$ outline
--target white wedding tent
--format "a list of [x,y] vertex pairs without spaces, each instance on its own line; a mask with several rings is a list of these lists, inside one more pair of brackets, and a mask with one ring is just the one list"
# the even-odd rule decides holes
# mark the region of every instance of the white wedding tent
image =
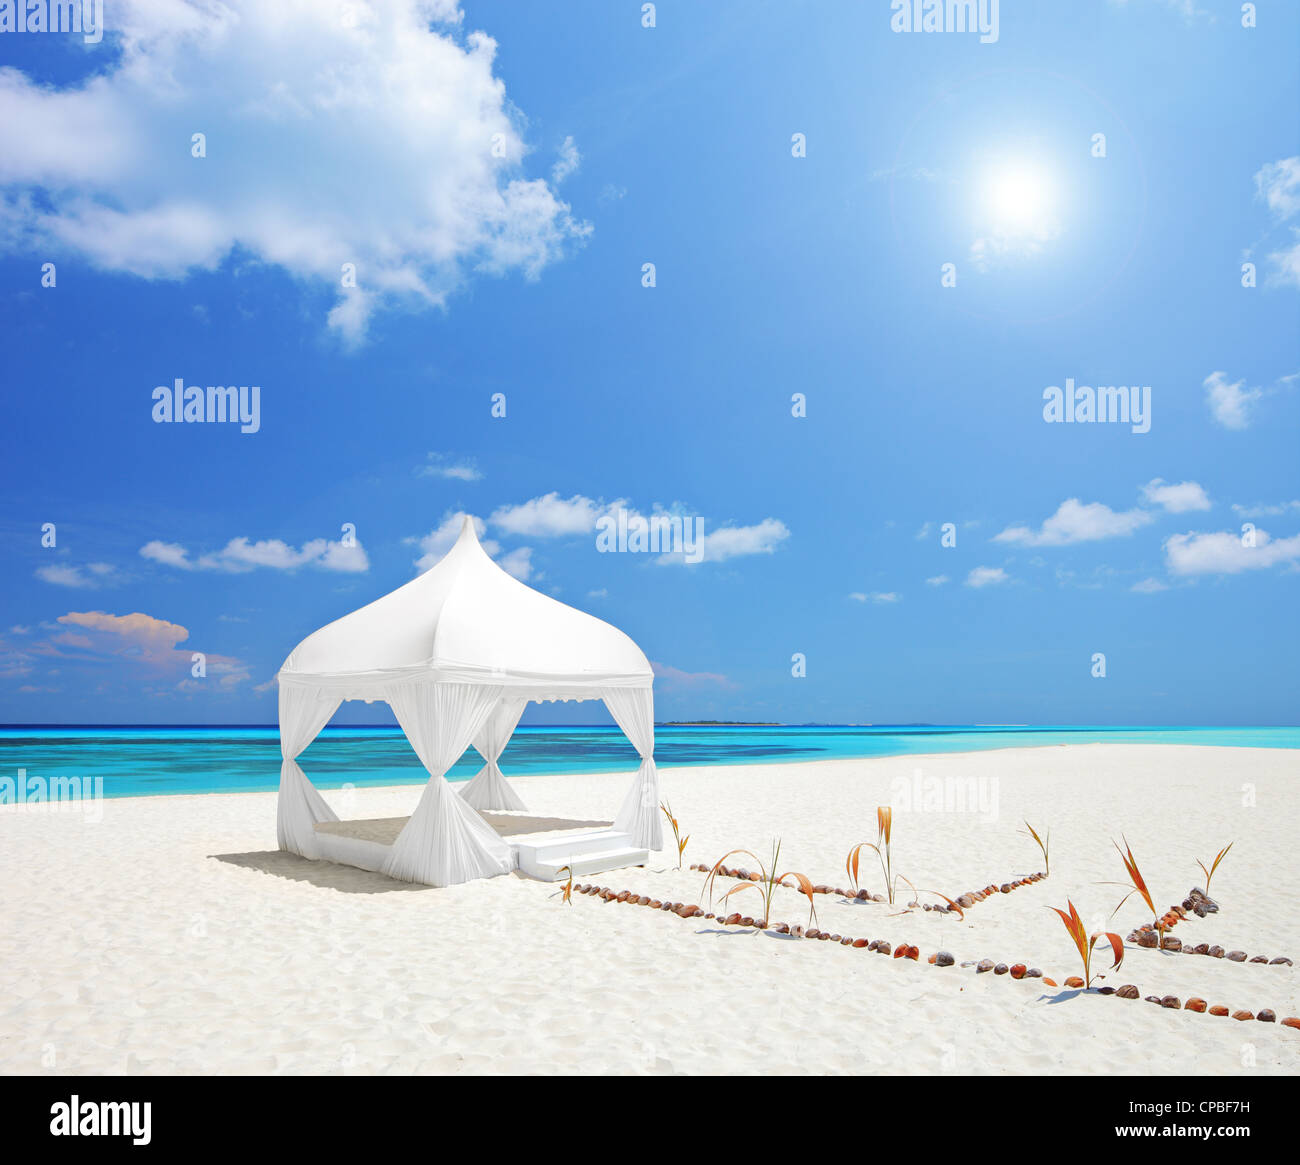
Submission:
[[[627,635],[605,622],[533,590],[501,569],[479,545],[472,518],[466,517],[456,544],[437,564],[405,585],[311,634],[294,649],[278,673],[282,761],[277,818],[279,847],[311,859],[323,857],[319,824],[339,821],[296,761],[344,700],[386,701],[430,776],[416,808],[375,866],[394,878],[442,886],[508,872],[516,862],[512,848],[478,810],[521,810],[524,804],[502,775],[498,761],[528,701],[601,699],[638,753],[642,763],[612,827],[644,851],[663,847],[654,760],[653,673],[645,655]],[[445,779],[445,774],[471,743],[487,763],[459,795]]]

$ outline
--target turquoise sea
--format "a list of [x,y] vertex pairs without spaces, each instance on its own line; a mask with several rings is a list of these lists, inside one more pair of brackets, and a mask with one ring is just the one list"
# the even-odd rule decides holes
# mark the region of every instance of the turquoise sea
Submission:
[[[279,773],[278,730],[274,727],[91,726],[55,727],[0,727],[0,777],[15,777],[24,768],[30,778],[103,778],[104,796],[126,796],[275,790]],[[660,726],[656,734],[656,760],[661,767],[782,762],[1098,742],[1300,748],[1300,728],[1104,727],[1056,726]],[[316,786],[419,784],[427,777],[401,731],[394,727],[328,727],[300,759]],[[580,771],[635,771],[637,756],[619,730],[612,727],[520,727],[500,762],[506,775]],[[449,780],[469,780],[483,763],[471,749],[451,771]]]

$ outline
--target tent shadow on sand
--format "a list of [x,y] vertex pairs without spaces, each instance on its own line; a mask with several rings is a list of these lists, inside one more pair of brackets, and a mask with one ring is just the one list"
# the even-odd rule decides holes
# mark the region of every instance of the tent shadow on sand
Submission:
[[364,894],[424,892],[435,888],[424,884],[399,881],[378,873],[335,863],[309,860],[287,851],[271,850],[209,855],[210,859],[293,881],[307,882],[318,887],[337,890],[345,893]]

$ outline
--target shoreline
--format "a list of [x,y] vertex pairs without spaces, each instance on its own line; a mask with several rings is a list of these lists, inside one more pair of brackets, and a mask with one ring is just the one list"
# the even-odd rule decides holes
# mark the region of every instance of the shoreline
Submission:
[[[1162,741],[1059,741],[1032,743],[1001,743],[985,747],[924,752],[892,752],[853,756],[769,758],[685,764],[655,761],[659,773],[754,767],[862,763],[892,760],[921,760],[932,757],[971,757],[1021,751],[1047,751],[1064,748],[1182,748],[1270,753],[1300,753],[1300,746],[1247,744],[1185,743]],[[97,795],[104,801],[147,800],[159,798],[264,795],[277,792],[278,778],[268,774],[266,787],[258,789],[219,789],[120,793],[104,791]],[[509,758],[503,758],[502,767],[507,778],[513,781],[576,776],[614,780],[633,777],[638,761],[629,758],[627,769],[567,769],[560,767],[543,771],[512,771]],[[412,753],[412,776],[402,782],[353,784],[356,790],[390,790],[424,786],[428,776]],[[312,771],[310,757],[302,767],[317,789],[338,794],[349,782],[323,779]],[[445,777],[453,787],[469,782],[478,769],[478,757],[473,770]],[[13,796],[14,777],[0,776],[0,788],[6,797]],[[13,810],[12,802],[0,801],[0,812]],[[32,773],[27,779],[55,780]],[[92,775],[80,779],[88,782],[99,779]]]

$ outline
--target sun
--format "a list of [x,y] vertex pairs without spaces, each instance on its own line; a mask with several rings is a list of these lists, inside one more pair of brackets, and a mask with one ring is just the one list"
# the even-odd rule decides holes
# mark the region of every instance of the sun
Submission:
[[1041,234],[1046,226],[1053,220],[1054,194],[1050,180],[1040,168],[1024,164],[1006,164],[994,168],[987,174],[984,185],[984,210],[996,227],[1007,234]]

